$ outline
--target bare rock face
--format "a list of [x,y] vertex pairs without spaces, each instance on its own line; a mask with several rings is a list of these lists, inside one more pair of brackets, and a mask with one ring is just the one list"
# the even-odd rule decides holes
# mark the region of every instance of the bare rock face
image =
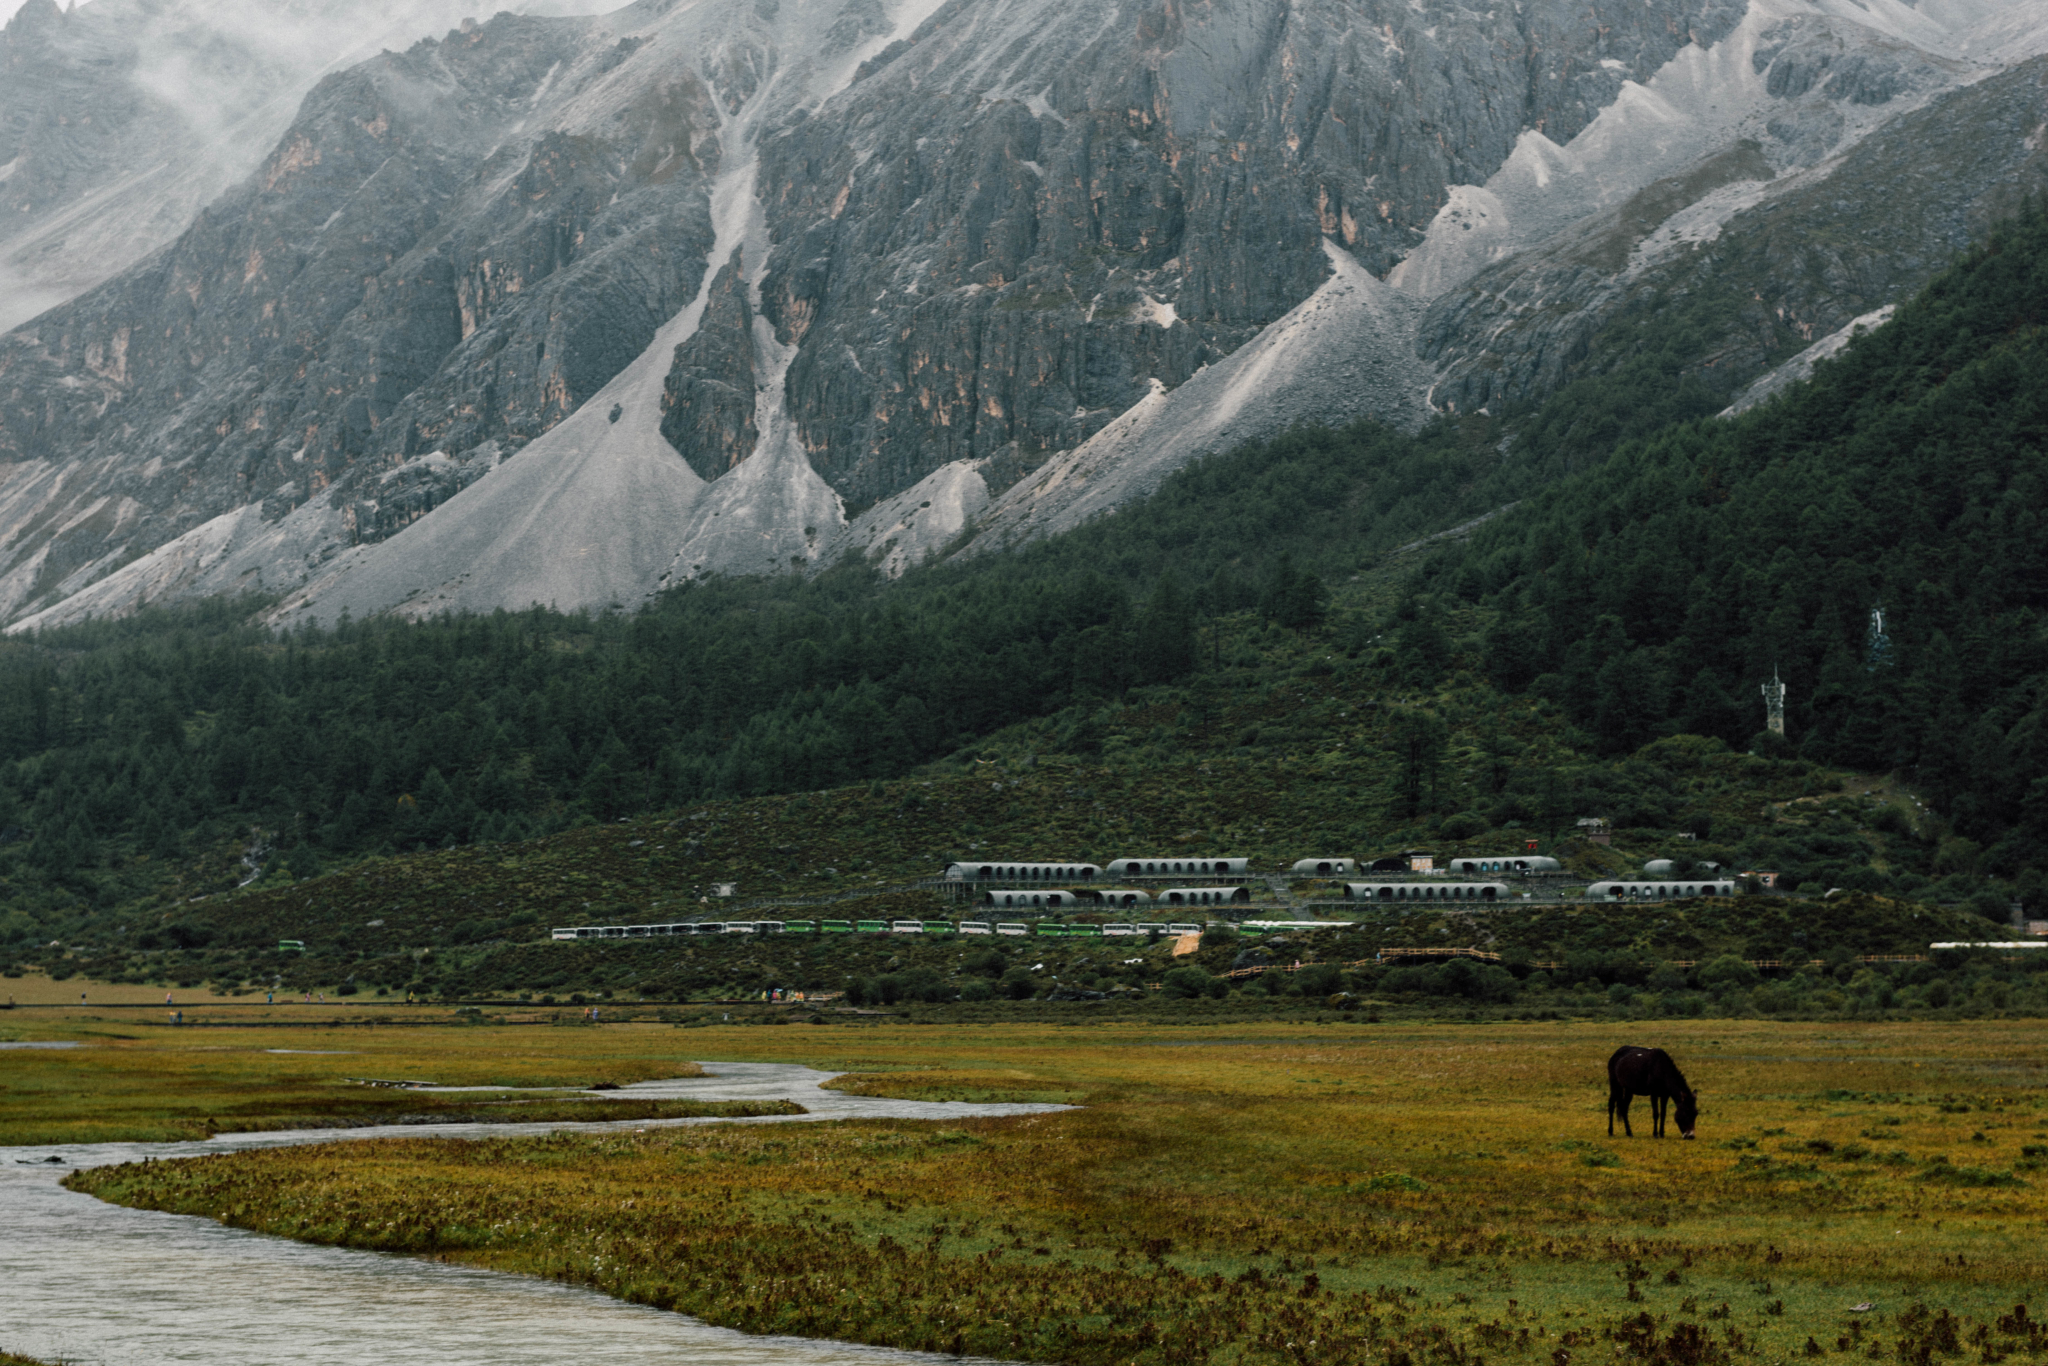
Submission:
[[[1683,307],[1703,321],[1691,370],[1731,394],[1779,361],[1918,290],[1994,221],[2048,188],[2048,154],[2037,131],[2048,119],[2048,58],[2035,58],[1900,115],[1821,168],[1780,178],[1754,164],[1755,144],[1696,167],[1692,177],[1654,185],[1644,196],[1662,196],[1653,212],[1634,213],[1632,204],[1479,274],[1433,302],[1419,330],[1418,350],[1441,367],[1433,397],[1461,410],[1523,406],[1573,379],[1623,364],[1632,352],[1632,336],[1656,311]],[[1724,186],[1750,190],[1691,235],[1658,233]]]
[[762,176],[779,250],[763,287],[763,311],[801,351],[789,375],[790,402],[819,471],[853,502],[872,502],[948,462],[1015,450],[1026,469],[1085,442],[1159,383],[1172,390],[1288,313],[1329,278],[1326,237],[1382,276],[1417,243],[1453,184],[1487,178],[1530,126],[1569,138],[1610,102],[1627,78],[1645,79],[1689,41],[1714,42],[1742,13],[1727,3],[1602,7],[1594,14],[1551,3],[1479,13],[1459,7],[1323,0],[1287,5],[1251,0],[1200,6],[1142,3],[1060,7],[1014,2],[948,5],[841,99],[764,143]]
[[100,283],[177,237],[200,210],[248,176],[291,123],[300,101],[323,74],[347,69],[387,48],[404,49],[422,36],[444,34],[474,9],[464,0],[98,0],[65,8],[49,0],[28,0],[0,31],[0,333]]
[[737,248],[709,287],[703,316],[694,335],[674,349],[675,361],[664,382],[660,432],[702,478],[715,480],[753,453],[758,436],[756,425],[757,390],[753,340],[754,315],[747,301],[741,251]]
[[[583,21],[500,17],[471,31],[375,60],[322,83],[259,171],[144,265],[0,338],[0,453],[21,485],[49,490],[5,526],[8,578],[0,583],[0,604],[12,609],[81,586],[73,577],[162,543],[231,508],[256,501],[282,511],[315,497],[347,510],[376,495],[376,479],[396,464],[433,451],[467,452],[491,442],[511,451],[553,426],[636,355],[699,282],[710,237],[703,162],[718,155],[709,92],[687,79],[669,83],[663,105],[635,102],[607,115],[601,136],[555,129],[528,141],[509,137],[543,97],[572,98],[604,85],[632,50]],[[373,540],[388,524],[343,514],[350,536]]]
[[[1141,496],[1186,461],[1303,419],[1422,422],[1434,411],[1523,406],[1624,353],[1628,326],[1672,300],[1727,296],[1700,360],[1732,387],[1913,285],[2037,175],[2040,72],[2023,65],[1988,77],[1969,42],[1920,13],[1684,0],[1462,8],[1440,0],[646,0],[597,19],[499,16],[322,79],[255,166],[154,255],[0,338],[0,617],[37,626],[197,593],[258,589],[291,595],[278,620],[527,604],[626,605],[692,574],[812,569],[853,548],[895,572],[980,527],[976,554],[1057,530]],[[0,37],[0,154],[0,192],[43,214],[82,190],[60,172],[145,154],[150,105],[108,101],[109,133],[45,117],[91,98],[84,68],[109,38],[37,0]],[[2000,62],[2024,60],[2033,30],[2005,23],[1994,36]]]

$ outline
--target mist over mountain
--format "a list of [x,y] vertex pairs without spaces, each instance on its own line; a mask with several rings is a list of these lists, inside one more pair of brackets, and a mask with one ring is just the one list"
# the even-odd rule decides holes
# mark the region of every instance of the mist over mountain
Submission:
[[[197,212],[247,176],[289,125],[303,97],[321,75],[453,28],[476,9],[454,1],[341,3],[325,0],[256,4],[240,0],[95,0],[63,10],[52,0],[28,0],[0,7],[0,332],[116,274],[188,228]],[[560,13],[601,7],[544,2],[518,5],[520,12]]]
[[[307,82],[342,16],[309,6],[245,24],[223,8],[28,3],[0,36],[0,69],[26,74],[0,100],[0,214],[21,216],[0,294],[24,310],[98,280],[0,338],[0,611],[21,630],[221,592],[281,593],[277,623],[461,609],[630,605],[700,575],[817,570],[853,550],[894,573],[934,552],[991,554],[1131,504],[1188,461],[1298,424],[1370,417],[1412,429],[1441,413],[1524,413],[1559,388],[1627,363],[1654,321],[1675,367],[1726,400],[1779,364],[1914,291],[2042,180],[2048,9],[2035,0],[1759,0],[1504,8],[1350,0],[1073,4],[1039,0],[649,0],[606,15],[410,22],[424,36]],[[242,34],[160,73],[172,21]],[[23,252],[62,225],[61,266],[21,278]]]

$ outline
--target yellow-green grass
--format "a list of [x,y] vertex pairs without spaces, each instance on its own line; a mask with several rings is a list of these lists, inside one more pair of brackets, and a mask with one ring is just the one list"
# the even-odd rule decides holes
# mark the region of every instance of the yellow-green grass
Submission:
[[[1185,1029],[706,1029],[688,1034],[695,1056],[795,1061],[868,1073],[854,1089],[916,1095],[953,1091],[1078,1094],[1085,1109],[1004,1120],[729,1126],[515,1140],[370,1142],[86,1171],[73,1184],[125,1203],[214,1216],[239,1226],[321,1242],[428,1254],[560,1278],[737,1327],[1041,1361],[1096,1363],[1223,1362],[1536,1363],[1625,1358],[1687,1363],[1841,1355],[1922,1363],[1965,1349],[1976,1359],[2048,1351],[2037,1317],[2013,1314],[2048,1273],[2044,1227],[2048,1117],[2039,1100],[2048,1048],[2022,1028],[1956,1024],[1833,1026],[1677,1021],[1654,1028],[1550,1025],[1261,1026],[1210,1038]],[[1651,1140],[1642,1104],[1635,1139],[1606,1137],[1604,1060],[1624,1041],[1671,1047],[1702,1093],[1701,1141]]]
[[155,986],[144,983],[111,983],[72,976],[59,981],[42,972],[25,972],[20,976],[0,979],[0,995],[12,1006],[80,1006],[82,996],[86,1007],[142,1007],[159,1006],[165,1011],[228,1002],[239,1002],[248,999],[221,994],[202,984],[186,988]]
[[[130,1022],[59,1021],[12,1028],[12,1036],[78,1043],[72,1050],[12,1049],[0,1053],[0,1145],[193,1139],[215,1133],[356,1124],[424,1114],[471,1115],[497,1096],[439,1094],[363,1084],[364,1080],[435,1082],[442,1085],[573,1088],[700,1074],[686,1052],[703,1031],[583,1025],[572,1016],[560,1026],[454,1026],[445,1008],[431,1025],[295,1028],[284,1025],[229,1029],[149,1028]],[[533,1097],[568,1105],[576,1113],[516,1114],[513,1119],[648,1118],[672,1116],[602,1108],[611,1101]]]

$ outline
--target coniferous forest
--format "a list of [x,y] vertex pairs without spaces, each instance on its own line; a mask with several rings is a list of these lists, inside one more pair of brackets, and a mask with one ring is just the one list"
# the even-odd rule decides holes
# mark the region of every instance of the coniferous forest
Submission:
[[[1136,508],[1009,554],[929,563],[891,584],[851,561],[816,576],[696,582],[633,614],[522,613],[275,633],[252,623],[261,601],[211,602],[0,642],[0,862],[17,940],[45,916],[142,898],[162,870],[227,846],[260,848],[268,873],[304,878],[367,855],[516,840],[708,799],[806,791],[895,779],[1031,722],[1045,744],[1100,758],[1105,711],[1201,692],[1212,715],[1268,694],[1308,656],[1355,675],[1385,706],[1386,829],[1547,787],[1552,817],[1573,801],[1527,752],[1509,777],[1469,717],[1532,707],[1582,762],[1615,766],[1662,738],[1688,734],[1771,759],[1898,775],[1940,822],[1934,870],[1992,877],[2035,904],[2048,898],[2048,547],[2042,535],[2048,380],[2048,215],[2036,207],[2002,224],[1897,316],[1782,397],[1733,419],[1714,416],[1731,395],[1675,359],[1685,348],[1638,344],[1532,412],[1444,419],[1412,436],[1373,425],[1299,431],[1199,462]],[[1761,734],[1760,683],[1776,671],[1791,691],[1787,738]],[[1255,755],[1303,742],[1267,728],[1207,744]],[[1462,687],[1461,721],[1437,697]]]
[[1800,755],[1849,768],[1906,773],[2007,876],[2048,862],[2048,474],[2042,447],[2048,412],[2048,223],[2037,211],[2004,225],[1887,324],[1772,404],[1735,420],[1692,420],[1623,446],[1601,468],[1565,478],[1424,569],[1421,588],[1492,610],[1485,648],[1488,672],[1502,689],[1553,696],[1612,753],[1678,730],[1771,749],[1775,736],[1756,737],[1758,681],[1778,674],[1789,684],[1788,737]]

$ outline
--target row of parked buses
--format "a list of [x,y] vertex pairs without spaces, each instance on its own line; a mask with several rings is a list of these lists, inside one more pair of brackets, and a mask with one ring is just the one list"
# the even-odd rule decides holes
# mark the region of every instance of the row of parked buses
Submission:
[[[1204,932],[1203,923],[1062,924],[1044,921],[1033,924],[974,921],[870,920],[785,921],[687,922],[607,926],[557,927],[551,932],[554,940],[610,939],[705,935],[808,934],[944,934],[1047,937],[1124,937],[1179,936]],[[1283,922],[1250,922],[1256,928],[1279,926]],[[1307,928],[1310,922],[1285,922],[1297,928]]]

